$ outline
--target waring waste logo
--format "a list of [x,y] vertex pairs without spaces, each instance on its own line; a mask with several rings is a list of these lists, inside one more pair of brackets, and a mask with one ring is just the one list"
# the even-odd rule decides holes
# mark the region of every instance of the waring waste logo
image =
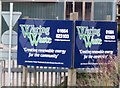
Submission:
[[33,45],[37,46],[39,42],[40,43],[48,43],[48,44],[52,43],[52,39],[53,38],[49,37],[50,33],[50,27],[42,27],[40,24],[39,27],[35,27],[34,25],[20,25],[20,27],[22,31],[23,37],[26,38],[27,37],[29,39],[31,46],[35,46]]
[[100,37],[100,33],[101,29],[97,29],[93,27],[92,28],[88,28],[88,26],[76,26],[79,38],[80,40],[84,39],[83,40],[85,44],[85,47],[88,48],[89,47],[90,49],[92,45],[101,45],[102,43],[102,39]]

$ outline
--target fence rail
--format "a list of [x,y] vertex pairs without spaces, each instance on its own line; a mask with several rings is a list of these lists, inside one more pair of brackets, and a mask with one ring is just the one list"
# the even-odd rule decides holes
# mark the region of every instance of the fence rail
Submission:
[[[59,85],[66,80],[67,72],[67,68],[50,67],[42,67],[36,66],[36,68],[33,66],[27,66],[28,73],[27,76],[27,86],[35,86],[33,85],[40,86],[57,86]],[[16,60],[12,60],[11,63],[11,86],[20,86],[22,85],[23,73],[23,66],[19,66],[18,67],[17,62]],[[5,61],[1,61],[2,68],[1,66],[2,72],[2,76],[0,80],[1,80],[1,86],[7,86],[8,80],[7,81],[8,77],[8,62],[6,59]]]

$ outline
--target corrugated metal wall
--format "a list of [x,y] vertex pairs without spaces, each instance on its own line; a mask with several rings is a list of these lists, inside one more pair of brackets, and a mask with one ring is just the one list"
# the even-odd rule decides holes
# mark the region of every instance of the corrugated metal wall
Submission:
[[[64,2],[58,2],[44,3],[40,3],[26,2],[22,3],[24,2],[15,2],[14,5],[14,11],[18,11],[22,12],[22,14],[21,18],[26,17],[24,16],[28,16],[30,18],[46,19],[64,19]],[[2,7],[2,11],[9,11],[9,3],[5,2],[3,2]],[[8,30],[8,28],[4,20],[3,19],[3,23],[2,27],[3,25],[2,33],[7,30]],[[17,23],[14,28],[15,32],[17,29]]]
[[94,7],[94,20],[105,20],[109,19],[109,16],[111,16],[110,19],[111,21],[112,15],[112,2],[95,2]]
[[[43,3],[27,2],[15,2],[14,5],[14,11],[18,11],[22,12],[22,14],[21,18],[26,17],[24,16],[28,16],[30,18],[47,19],[64,19],[64,2],[57,2],[45,3],[47,2]],[[112,2],[95,2],[94,5],[94,20],[105,20],[110,19],[111,21],[112,15],[112,4],[113,6]],[[81,9],[82,11],[81,7],[82,9],[82,2],[81,4],[77,4],[80,2],[77,2],[76,5],[75,11],[81,12],[79,14],[79,20],[83,19],[82,18],[81,16],[82,12]],[[90,20],[91,11],[87,9],[90,9],[91,7],[88,8],[87,3],[86,5],[86,13],[85,11],[86,16],[86,20]],[[9,11],[9,3],[5,2],[3,2],[2,9],[4,11]],[[2,33],[7,30],[8,30],[8,26],[7,28],[5,21],[3,19],[2,25],[3,23],[2,27],[3,25]],[[67,11],[65,12],[71,12],[72,8],[72,6],[71,6],[65,10]],[[16,31],[17,29],[17,23],[13,29]],[[66,16],[67,18],[67,15],[70,15],[67,13]],[[67,19],[69,19],[68,17]]]
[[[52,3],[35,3],[31,2],[33,3],[29,2],[28,3],[18,2],[20,3],[17,2],[15,3],[14,4],[14,11],[18,11],[22,12],[22,17],[26,16],[30,16],[28,17],[32,18],[47,19],[56,19],[57,15],[59,19],[63,19],[64,15],[63,11],[64,13],[64,2],[60,2],[56,3],[58,2]],[[3,3],[3,9],[2,7],[3,11],[7,11],[5,10],[9,11],[9,3]]]

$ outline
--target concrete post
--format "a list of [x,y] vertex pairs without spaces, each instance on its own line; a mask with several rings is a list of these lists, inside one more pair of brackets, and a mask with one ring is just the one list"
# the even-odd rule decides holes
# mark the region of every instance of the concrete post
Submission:
[[68,69],[68,88],[74,86],[76,86],[76,69],[72,68],[70,69]]
[[82,20],[85,20],[85,0],[82,0],[83,3],[82,8]]
[[27,86],[27,76],[28,70],[26,66],[23,66],[23,80],[22,78],[23,83],[22,86]]
[[74,43],[75,39],[74,41],[75,35],[75,20],[78,20],[78,12],[73,12],[75,13],[71,13],[70,16],[70,20],[73,20],[74,22],[73,36],[72,43],[73,41],[72,47],[73,51],[72,52],[72,66],[69,70],[68,68],[68,83],[67,81],[68,88],[72,86],[76,86],[76,69],[74,67],[74,45],[75,47]]
[[66,18],[66,0],[64,0],[64,21]]
[[[22,81],[22,83],[23,81],[22,86],[27,86],[27,77],[28,71],[27,66],[23,66],[23,73],[22,77],[23,76]],[[22,19],[29,19],[29,16],[26,16]]]
[[92,0],[91,12],[91,21],[95,20],[94,19],[94,0]]

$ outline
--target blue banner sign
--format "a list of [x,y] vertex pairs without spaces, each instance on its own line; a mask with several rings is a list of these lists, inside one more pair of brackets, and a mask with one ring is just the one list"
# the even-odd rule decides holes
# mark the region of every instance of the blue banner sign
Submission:
[[18,65],[23,65],[40,66],[58,67],[71,67],[72,55],[72,37],[73,21],[57,20],[30,20],[20,19],[18,23],[18,46],[17,57]]
[[76,24],[75,29],[75,54],[74,59],[75,57],[74,63],[75,61],[74,66],[76,68],[86,68],[97,66],[97,59],[102,58],[107,58],[108,55],[111,54],[117,55],[117,23],[115,22],[102,22],[86,21],[76,21],[75,24]]

